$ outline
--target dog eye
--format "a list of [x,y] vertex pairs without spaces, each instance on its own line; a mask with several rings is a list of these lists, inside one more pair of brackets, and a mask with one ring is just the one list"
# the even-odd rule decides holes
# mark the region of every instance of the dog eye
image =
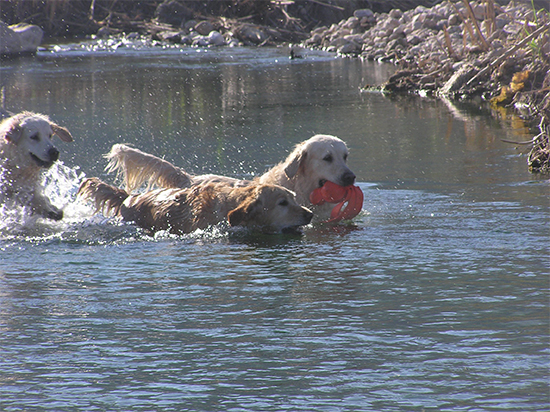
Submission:
[[38,134],[33,134],[35,135],[31,135],[30,138],[32,140],[39,141],[39,137]]
[[331,154],[326,155],[323,159],[323,160],[328,162],[332,162],[333,158]]
[[278,204],[281,206],[288,206],[289,202],[288,204],[288,200],[284,199],[283,199],[281,200],[280,200]]
[[344,158],[343,156],[344,161],[347,161],[348,155],[349,154],[344,154]]

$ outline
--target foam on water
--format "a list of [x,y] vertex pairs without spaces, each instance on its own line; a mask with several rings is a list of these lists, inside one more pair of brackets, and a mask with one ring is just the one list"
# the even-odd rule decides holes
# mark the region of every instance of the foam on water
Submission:
[[65,232],[70,232],[75,226],[82,225],[89,220],[98,220],[92,217],[94,209],[78,200],[76,195],[79,185],[86,175],[77,168],[66,167],[62,162],[57,162],[43,174],[43,180],[44,194],[49,198],[53,205],[64,210],[64,218],[60,221],[46,219],[32,213],[29,206],[5,201],[0,207],[0,239],[4,240],[17,239],[25,239],[49,238],[59,236]]

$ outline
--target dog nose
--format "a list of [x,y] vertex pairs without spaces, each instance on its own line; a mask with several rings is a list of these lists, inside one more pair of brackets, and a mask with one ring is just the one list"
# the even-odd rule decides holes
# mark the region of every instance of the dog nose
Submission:
[[48,154],[50,161],[52,161],[53,162],[58,160],[59,156],[59,150],[54,147],[53,147],[48,150]]
[[356,177],[356,176],[353,172],[349,171],[348,171],[344,173],[341,178],[342,182],[342,186],[346,186],[353,185],[355,181]]
[[310,223],[312,219],[314,214],[310,211],[306,209],[303,214],[304,218],[307,223],[306,224]]

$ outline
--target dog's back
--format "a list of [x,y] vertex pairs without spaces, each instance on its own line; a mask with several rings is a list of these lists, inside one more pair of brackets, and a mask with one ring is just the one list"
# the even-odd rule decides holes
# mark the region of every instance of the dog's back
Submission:
[[95,177],[83,180],[77,193],[79,197],[93,202],[97,212],[101,212],[105,215],[121,216],[125,221],[133,222],[141,227],[152,231],[169,230],[174,233],[189,233],[197,228],[193,216],[192,205],[187,198],[188,191],[198,191],[199,187],[192,189],[158,189],[139,194],[129,194],[124,190],[108,184]]

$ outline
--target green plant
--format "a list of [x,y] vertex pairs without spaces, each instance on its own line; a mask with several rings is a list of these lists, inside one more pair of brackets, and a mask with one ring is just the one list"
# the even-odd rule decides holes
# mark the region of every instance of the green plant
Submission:
[[[527,44],[529,48],[534,59],[542,59],[545,57],[543,51],[543,47],[545,40],[544,35],[539,38],[534,38]],[[545,10],[541,9],[537,10],[534,3],[534,0],[531,0],[531,3],[533,15],[533,23],[535,27],[535,30],[549,23],[546,21],[542,21],[538,16],[545,16]],[[528,29],[529,25],[528,19],[526,19],[523,31],[527,37],[530,33]]]

